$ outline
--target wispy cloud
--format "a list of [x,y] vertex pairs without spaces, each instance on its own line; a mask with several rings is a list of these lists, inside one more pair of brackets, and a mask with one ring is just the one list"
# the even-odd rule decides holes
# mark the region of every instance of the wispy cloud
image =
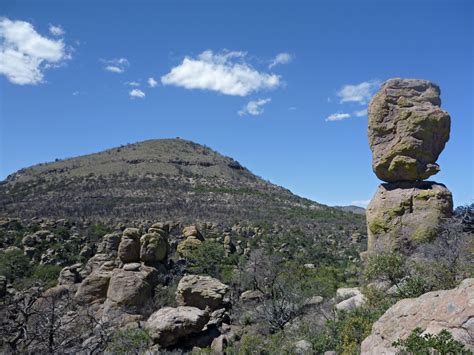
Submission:
[[250,64],[246,62],[246,52],[230,52],[226,51],[218,53],[208,50],[198,55],[196,58],[188,57],[184,58],[181,64],[171,69],[169,73],[161,77],[161,81],[163,85],[172,85],[189,89],[194,89],[209,90],[221,93],[227,95],[242,96],[246,96],[254,92],[276,88],[281,85],[280,76],[273,74],[261,72],[253,68]]
[[13,21],[7,18],[0,18],[0,74],[5,75],[10,82],[18,85],[37,84],[43,82],[45,69],[51,68],[59,66],[66,60],[71,58],[62,39],[55,40],[43,36],[38,33],[30,23],[23,21]]
[[133,81],[129,82],[125,82],[126,85],[135,87],[139,87],[140,85],[140,83],[136,81]]
[[149,77],[147,81],[149,87],[153,88],[157,86],[158,84],[158,83],[153,77]]
[[57,36],[63,36],[65,33],[64,29],[60,26],[50,25],[49,27],[49,31],[52,35]]
[[334,121],[340,121],[351,117],[352,116],[348,113],[345,113],[340,112],[329,115],[325,120],[325,121],[329,122]]
[[354,116],[358,117],[362,117],[367,115],[367,109],[363,109],[363,110],[354,111],[353,114]]
[[371,200],[369,199],[367,200],[356,200],[351,202],[351,205],[359,206],[361,207],[365,207],[363,208],[367,207]]
[[146,94],[142,90],[138,89],[132,89],[129,93],[130,97],[135,98],[145,98]]
[[248,115],[246,114],[255,116],[260,115],[264,112],[264,110],[263,106],[271,101],[270,97],[265,99],[261,99],[249,101],[238,113],[241,116]]
[[345,85],[338,91],[337,96],[340,97],[340,103],[351,102],[355,102],[361,104],[366,104],[370,100],[374,93],[380,86],[380,80],[373,80],[365,82],[353,85],[351,84]]
[[270,69],[278,65],[283,64],[287,64],[291,62],[293,58],[293,57],[291,54],[284,52],[276,55],[276,56],[271,62],[268,67]]
[[100,60],[105,64],[104,69],[104,70],[115,73],[123,73],[129,66],[129,61],[125,58],[113,58],[115,59],[105,60]]

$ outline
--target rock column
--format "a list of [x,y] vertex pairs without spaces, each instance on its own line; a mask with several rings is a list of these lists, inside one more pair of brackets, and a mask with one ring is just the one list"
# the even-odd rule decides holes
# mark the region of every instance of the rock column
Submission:
[[450,128],[450,115],[439,108],[441,104],[439,87],[431,82],[423,80],[397,78],[386,81],[370,103],[368,111],[368,138],[373,157],[372,164],[373,170],[378,178],[386,182],[379,186],[367,209],[368,245],[368,254],[392,251],[407,253],[421,243],[429,241],[435,238],[443,219],[452,216],[452,194],[444,185],[424,180],[438,172],[440,168],[436,162],[449,138]]

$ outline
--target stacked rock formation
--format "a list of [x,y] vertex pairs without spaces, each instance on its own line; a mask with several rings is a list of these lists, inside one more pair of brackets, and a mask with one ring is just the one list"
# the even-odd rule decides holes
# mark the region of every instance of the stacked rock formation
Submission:
[[405,253],[418,244],[432,240],[435,236],[444,218],[449,217],[452,212],[452,194],[444,185],[423,180],[439,172],[440,168],[436,162],[449,138],[450,128],[450,115],[441,109],[440,90],[438,86],[426,80],[398,79],[387,80],[370,102],[368,113],[368,135],[373,157],[372,164],[373,170],[377,177],[387,183],[381,184],[367,208],[368,242],[368,253],[397,250]]

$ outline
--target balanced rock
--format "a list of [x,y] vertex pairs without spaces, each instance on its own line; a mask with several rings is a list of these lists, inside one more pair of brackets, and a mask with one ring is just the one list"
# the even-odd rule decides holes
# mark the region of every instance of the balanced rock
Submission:
[[182,338],[201,331],[209,319],[209,314],[205,311],[195,307],[181,306],[176,308],[168,307],[162,308],[151,315],[145,324],[145,328],[148,332],[153,341],[163,347],[167,347],[175,344]]
[[211,310],[222,308],[226,305],[227,300],[226,298],[229,287],[218,280],[209,276],[188,275],[183,277],[179,282],[177,287],[176,296],[177,303],[180,305],[191,306],[201,309],[209,308]]
[[372,332],[361,344],[361,354],[396,354],[398,350],[392,347],[392,343],[399,339],[405,339],[416,327],[420,327],[426,333],[437,334],[444,329],[448,330],[455,339],[465,344],[467,349],[474,351],[474,344],[471,339],[474,332],[474,279],[465,279],[456,289],[429,292],[417,298],[403,299],[387,310],[383,316],[373,325]]
[[453,203],[451,193],[444,185],[431,182],[402,182],[381,184],[367,208],[366,214],[368,230],[368,252],[397,251],[404,252],[409,251],[411,247],[430,241],[435,237],[441,225],[443,219],[451,216]]
[[147,233],[142,236],[140,240],[141,245],[140,254],[140,259],[144,262],[161,262],[165,260],[168,252],[168,242],[166,236],[158,233]]
[[437,173],[441,168],[435,163],[449,138],[450,130],[450,117],[448,113],[440,109],[440,90],[438,86],[429,81],[412,79],[397,79],[387,80],[376,95],[372,98],[368,110],[368,137],[373,156],[372,166],[377,177],[386,182],[423,180]]
[[132,262],[136,262],[140,260],[140,237],[139,230],[135,228],[128,228],[124,230],[122,238],[118,248],[118,255],[121,261],[125,263]]

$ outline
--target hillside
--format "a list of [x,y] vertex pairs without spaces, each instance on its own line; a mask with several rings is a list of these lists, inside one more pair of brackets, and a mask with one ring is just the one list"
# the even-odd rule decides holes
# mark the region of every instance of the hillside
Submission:
[[270,183],[256,176],[233,159],[224,156],[204,146],[181,139],[163,139],[146,141],[107,150],[102,152],[25,168],[9,176],[0,186],[0,215],[25,218],[33,217],[83,219],[106,221],[147,220],[177,220],[182,222],[202,220],[228,224],[238,222],[291,224],[296,223],[300,226],[323,225],[332,223],[364,226],[363,216],[322,205],[295,195],[288,190]]

